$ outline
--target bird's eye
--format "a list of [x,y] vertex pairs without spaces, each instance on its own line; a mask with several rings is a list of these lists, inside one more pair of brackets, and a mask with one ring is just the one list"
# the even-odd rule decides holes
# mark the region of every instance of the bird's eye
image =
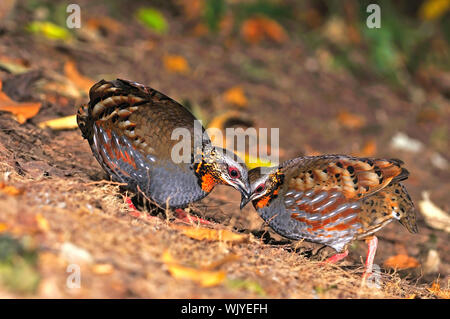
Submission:
[[239,178],[240,176],[240,174],[237,168],[235,167],[230,167],[228,170],[229,175],[233,178]]
[[265,187],[265,186],[264,184],[260,184],[255,190],[255,192],[259,193],[263,191]]

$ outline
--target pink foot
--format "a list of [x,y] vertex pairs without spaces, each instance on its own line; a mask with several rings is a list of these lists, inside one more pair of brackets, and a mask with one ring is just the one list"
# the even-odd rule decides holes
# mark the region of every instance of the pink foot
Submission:
[[129,214],[130,215],[137,218],[141,217],[142,213],[139,211],[137,209],[133,203],[132,202],[131,198],[127,197],[129,196],[124,196],[124,200],[128,206],[129,210],[128,212]]
[[193,216],[187,213],[182,209],[179,208],[175,210],[175,215],[178,220],[189,224],[196,223],[198,223],[206,225],[212,225],[213,223],[209,221],[202,218]]
[[363,275],[363,279],[365,279],[371,275],[372,273],[373,267],[373,263],[377,247],[378,241],[377,237],[373,236],[372,238],[366,240],[366,241],[368,245],[367,257],[366,258],[365,271]]
[[342,253],[338,253],[330,257],[320,264],[332,263],[332,264],[336,263],[344,258],[348,255],[348,250],[347,250]]
[[126,196],[125,195],[124,199],[128,206],[131,210],[137,210],[137,209],[133,203],[132,202],[131,198],[130,198]]
[[154,216],[150,216],[150,215],[140,211],[136,208],[131,199],[130,197],[124,196],[124,200],[127,204],[129,208],[128,214],[132,216],[132,217],[139,218],[143,216],[143,215],[148,218],[154,218]]

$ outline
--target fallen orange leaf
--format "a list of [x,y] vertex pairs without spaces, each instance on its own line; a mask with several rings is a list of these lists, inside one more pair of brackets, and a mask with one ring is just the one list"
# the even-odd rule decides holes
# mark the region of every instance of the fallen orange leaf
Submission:
[[248,42],[254,44],[261,42],[262,40],[266,38],[279,43],[285,42],[287,40],[287,36],[285,31],[282,26],[275,21],[266,17],[261,16],[248,19],[243,23],[241,29],[241,33],[244,39]]
[[178,2],[181,7],[183,12],[183,17],[189,20],[194,20],[200,18],[203,14],[205,5],[204,0],[191,0],[185,1],[187,0],[182,1],[184,0]]
[[220,230],[205,228],[185,226],[176,226],[176,228],[182,231],[182,234],[196,240],[216,241],[233,242],[242,242],[248,239],[248,235],[239,234],[226,230]]
[[360,128],[364,126],[366,122],[365,118],[363,116],[354,114],[347,111],[340,111],[337,117],[337,121],[343,126],[350,129],[356,129]]
[[27,61],[23,59],[17,58],[11,58],[3,56],[0,56],[0,66],[4,69],[5,69],[14,74],[17,74],[24,73],[29,70],[29,65]]
[[270,19],[263,19],[263,22],[262,22],[264,26],[265,32],[268,38],[276,42],[281,43],[285,42],[287,38],[286,32],[284,30],[282,26],[275,21]]
[[116,20],[111,18],[107,16],[103,16],[101,17],[91,18],[87,21],[86,26],[91,29],[96,30],[100,28],[106,29],[108,31],[112,33],[118,33],[122,28],[123,30],[123,25]]
[[421,5],[419,9],[419,16],[424,20],[434,20],[439,18],[444,15],[445,15],[446,12],[450,10],[450,1],[446,0],[427,0],[429,1],[424,1]]
[[50,120],[49,120],[42,122],[37,125],[41,128],[43,128],[48,127],[54,130],[58,130],[71,129],[78,128],[77,120],[76,119],[76,115],[72,115],[64,117]]
[[0,182],[0,191],[4,193],[12,196],[16,196],[22,194],[23,192],[24,191],[13,186],[7,185],[3,182]]
[[162,260],[167,267],[169,272],[174,278],[179,279],[185,279],[193,281],[197,283],[203,287],[210,287],[215,286],[220,284],[224,281],[226,277],[226,273],[223,271],[212,271],[200,269],[191,268],[183,266],[176,262],[169,252],[165,251],[162,256]]
[[194,28],[193,26],[192,33],[193,35],[199,37],[207,35],[209,31],[208,27],[203,23],[198,23]]
[[166,55],[163,60],[165,68],[170,71],[172,72],[181,73],[186,73],[190,70],[189,65],[185,58],[181,56],[177,55]]
[[110,264],[96,264],[92,267],[92,271],[97,274],[102,275],[106,275],[110,274],[114,271],[114,267]]
[[47,232],[51,229],[50,228],[48,221],[44,218],[42,214],[38,213],[36,216],[36,220],[38,228],[43,232]]
[[439,283],[435,281],[433,283],[431,288],[427,288],[430,292],[441,298],[448,299],[450,299],[450,289],[446,289],[442,290]]
[[0,110],[7,111],[15,115],[16,116],[16,120],[21,124],[25,123],[28,119],[33,117],[39,112],[41,105],[41,103],[16,103],[12,105],[6,105],[6,103],[4,103],[0,102]]
[[2,83],[0,79],[0,111],[6,111],[11,113],[15,115],[17,121],[21,124],[25,123],[27,119],[31,118],[36,115],[39,111],[42,103],[36,102],[16,102],[14,101],[2,91]]
[[0,223],[0,233],[5,231],[9,228],[8,227],[6,224],[2,223]]
[[248,101],[246,97],[242,88],[240,87],[234,87],[227,90],[224,94],[224,98],[227,102],[235,105],[241,107],[245,107],[248,105]]
[[91,79],[80,74],[78,70],[74,61],[68,60],[64,65],[64,71],[66,76],[81,90],[87,94],[92,86],[93,86],[95,82]]
[[416,259],[405,254],[397,254],[399,255],[392,256],[387,259],[383,264],[387,267],[398,269],[405,269],[418,267],[420,265],[418,261]]
[[377,146],[375,140],[371,139],[365,143],[360,151],[355,153],[355,156],[364,157],[371,157],[375,154],[377,150]]

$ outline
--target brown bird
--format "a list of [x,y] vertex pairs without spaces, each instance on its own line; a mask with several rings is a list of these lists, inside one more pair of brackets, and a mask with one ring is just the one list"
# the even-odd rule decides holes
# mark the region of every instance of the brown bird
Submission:
[[[89,92],[90,101],[87,106],[82,106],[77,113],[77,122],[84,138],[86,138],[96,159],[113,180],[127,184],[127,188],[135,192],[141,192],[163,207],[182,208],[207,196],[217,184],[229,185],[240,191],[243,197],[249,197],[249,188],[247,170],[235,157],[229,155],[222,149],[212,146],[209,138],[205,133],[203,127],[199,124],[200,130],[195,130],[195,117],[185,108],[174,100],[151,88],[135,82],[118,79],[110,82],[102,80],[94,85]],[[184,129],[188,134],[187,142],[188,160],[184,161],[178,156],[179,136],[171,137],[176,129]]]
[[405,188],[400,182],[408,178],[409,173],[403,166],[403,161],[395,159],[381,159],[359,158],[342,155],[324,155],[322,156],[306,156],[287,161],[278,167],[268,168],[259,167],[249,171],[251,194],[249,198],[242,198],[241,208],[251,201],[260,216],[270,225],[273,230],[281,235],[294,240],[305,240],[330,246],[336,250],[337,254],[329,258],[327,262],[335,262],[347,256],[348,252],[347,245],[354,240],[367,239],[369,246],[366,263],[366,275],[371,273],[378,239],[373,235],[392,221],[397,220],[411,232],[416,234],[417,228],[413,203]]

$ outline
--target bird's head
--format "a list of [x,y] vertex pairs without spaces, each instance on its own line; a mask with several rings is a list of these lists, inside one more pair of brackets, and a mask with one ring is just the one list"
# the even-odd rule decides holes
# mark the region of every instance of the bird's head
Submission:
[[203,157],[201,162],[194,165],[195,172],[198,177],[201,188],[206,192],[210,192],[215,185],[222,184],[231,186],[239,191],[244,199],[250,197],[250,187],[248,179],[248,171],[243,161],[232,152],[216,147],[212,147],[212,148],[203,152]]
[[250,196],[247,198],[242,197],[241,203],[240,207],[243,208],[248,202],[252,201],[255,208],[262,208],[269,205],[271,201],[277,197],[281,186],[283,182],[284,176],[277,167],[268,168],[266,167],[258,167],[253,169],[248,172],[250,185]]

